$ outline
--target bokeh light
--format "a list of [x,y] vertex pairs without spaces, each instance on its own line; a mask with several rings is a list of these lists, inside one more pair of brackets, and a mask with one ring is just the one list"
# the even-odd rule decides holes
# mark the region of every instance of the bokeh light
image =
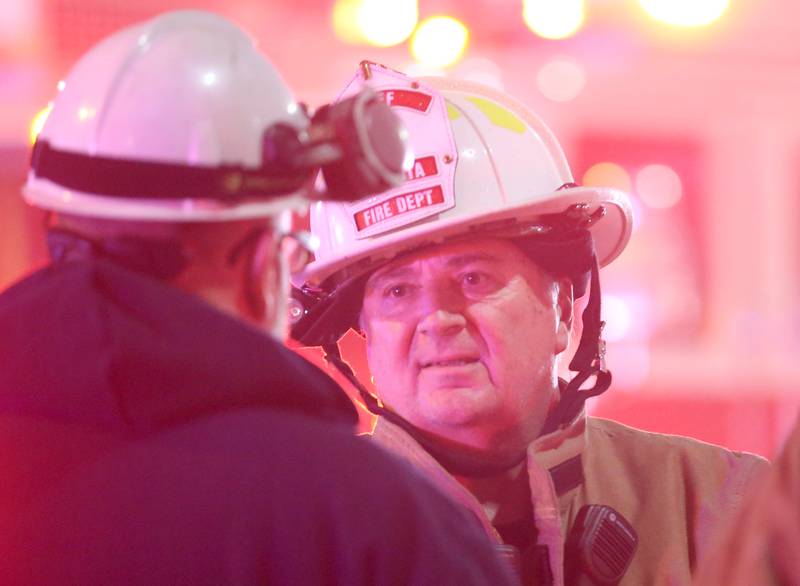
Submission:
[[586,80],[584,69],[580,63],[573,59],[562,57],[549,60],[539,71],[536,79],[538,88],[542,95],[553,101],[564,102],[571,100],[578,96],[585,86]]
[[465,25],[456,19],[448,16],[435,16],[427,19],[418,26],[411,39],[410,50],[413,57],[419,62],[430,67],[448,67],[453,65],[461,59],[466,49],[469,38],[469,31]]
[[610,294],[605,294],[603,297],[602,307],[603,319],[606,323],[603,333],[604,339],[610,342],[618,341],[626,337],[630,329],[632,317],[630,309],[623,299],[617,296]]
[[444,68],[423,63],[411,59],[408,61],[403,63],[398,69],[410,77],[438,77],[445,76],[447,73]]
[[83,106],[78,109],[77,115],[80,121],[84,122],[93,118],[96,116],[96,109],[87,106]]
[[662,22],[673,25],[691,27],[706,26],[718,20],[725,12],[729,5],[729,0],[639,0],[640,4],[649,15]]
[[53,107],[52,101],[37,113],[32,120],[29,129],[29,140],[31,144],[34,144],[45,123]]
[[590,167],[584,174],[581,182],[584,186],[607,187],[611,187],[619,189],[626,192],[630,192],[632,183],[629,173],[622,167],[616,163],[608,162],[600,162]]
[[367,44],[383,47],[396,45],[405,41],[412,33],[418,22],[418,0],[337,0],[333,8],[332,17],[335,34],[339,39],[352,44]]
[[523,18],[528,28],[541,37],[548,39],[563,39],[574,35],[581,27],[585,20],[585,0],[560,0],[556,2],[551,0],[523,0]]
[[332,11],[332,22],[335,34],[337,38],[345,42],[353,44],[360,44],[365,42],[364,36],[358,24],[358,14],[361,4],[361,0],[337,0]]
[[481,57],[474,57],[469,59],[464,59],[453,73],[459,79],[476,82],[493,88],[502,91],[504,90],[503,75],[501,67],[494,61],[490,59]]
[[641,201],[650,208],[663,209],[670,208],[679,202],[683,194],[683,184],[678,174],[669,166],[658,164],[652,164],[644,167],[636,174],[635,183],[635,190]]
[[638,391],[647,383],[651,370],[651,353],[647,343],[638,342],[622,343],[609,345],[607,358],[614,378],[614,388],[629,391]]

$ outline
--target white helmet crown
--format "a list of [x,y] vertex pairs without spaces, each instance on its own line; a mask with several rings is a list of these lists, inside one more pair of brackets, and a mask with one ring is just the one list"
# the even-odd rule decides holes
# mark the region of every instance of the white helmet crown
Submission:
[[[180,221],[217,221],[269,216],[300,204],[300,197],[224,199],[204,196],[202,174],[184,183],[179,169],[257,168],[262,163],[262,139],[266,128],[281,122],[302,129],[308,125],[308,119],[273,66],[257,50],[252,39],[232,23],[217,15],[199,11],[176,11],[124,29],[103,40],[80,59],[63,82],[34,148],[33,165],[23,192],[27,201],[37,207],[80,215],[121,219]],[[169,196],[138,193],[136,184],[148,182],[136,163],[164,165],[150,168],[153,185],[158,182],[175,193]],[[232,174],[220,188],[236,191],[243,176]],[[73,160],[83,164],[90,157],[91,170],[76,178]],[[181,166],[171,177],[170,166]],[[127,169],[120,161],[133,163]],[[105,173],[103,164],[111,165]]]
[[482,85],[443,78],[414,79],[380,66],[369,64],[349,83],[341,97],[346,97],[364,85],[372,87],[398,113],[409,130],[409,141],[414,153],[414,162],[402,186],[352,203],[317,202],[311,207],[311,230],[321,241],[314,260],[294,282],[317,287],[333,274],[357,266],[371,266],[412,248],[494,225],[510,225],[532,221],[543,215],[557,214],[581,203],[590,216],[603,206],[606,214],[590,226],[600,266],[610,263],[622,251],[630,237],[632,222],[631,204],[626,194],[612,188],[576,186],[562,149],[552,132],[529,108],[506,95]]

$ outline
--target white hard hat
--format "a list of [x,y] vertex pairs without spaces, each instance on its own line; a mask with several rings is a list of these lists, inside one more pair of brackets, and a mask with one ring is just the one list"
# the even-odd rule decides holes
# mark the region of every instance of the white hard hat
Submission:
[[302,130],[309,120],[273,66],[258,52],[252,39],[234,24],[214,14],[197,11],[177,11],[119,31],[95,46],[77,63],[60,86],[60,91],[36,143],[24,195],[28,202],[37,207],[79,215],[121,219],[177,221],[221,221],[269,216],[301,204],[299,183],[286,187],[282,197],[266,196],[267,190],[249,189],[247,183],[256,183],[264,178],[248,172],[262,165],[262,142],[266,128],[282,122]]
[[[411,79],[402,74],[370,63],[352,80],[341,96],[346,96],[367,84],[382,96],[408,127],[415,160],[403,186],[351,203],[316,202],[311,209],[311,231],[321,241],[313,263],[293,279],[296,284],[316,288],[330,276],[359,267],[372,267],[406,250],[494,226],[506,226],[510,235],[514,224],[529,222],[544,215],[559,214],[577,205],[595,219],[590,226],[598,262],[602,267],[618,256],[629,240],[632,224],[631,204],[626,194],[612,188],[575,186],[566,158],[555,136],[529,108],[504,94],[478,84],[439,78]],[[604,217],[596,212],[603,207]]]

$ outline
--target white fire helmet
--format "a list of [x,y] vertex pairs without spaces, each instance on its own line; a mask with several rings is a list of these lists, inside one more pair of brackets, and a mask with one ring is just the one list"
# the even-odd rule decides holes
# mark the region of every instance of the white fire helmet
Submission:
[[201,11],[176,11],[124,29],[103,40],[82,57],[59,87],[60,91],[34,147],[30,171],[23,191],[25,199],[34,206],[71,214],[114,219],[165,221],[223,221],[271,216],[302,205],[319,165],[291,176],[285,158],[274,161],[271,174],[265,171],[265,131],[278,126],[300,134],[310,127],[308,117],[273,66],[257,50],[253,40],[236,25],[219,16]]
[[[296,285],[314,290],[330,277],[373,267],[409,249],[494,226],[512,233],[515,225],[533,222],[542,215],[558,214],[583,203],[582,211],[596,219],[590,226],[599,265],[606,265],[619,255],[630,238],[632,223],[631,202],[626,194],[613,188],[576,186],[559,142],[545,124],[527,107],[506,95],[482,85],[443,78],[414,79],[381,66],[365,63],[340,97],[348,96],[364,85],[372,87],[398,113],[409,130],[414,159],[403,186],[350,203],[317,202],[311,206],[310,228],[320,243],[313,263],[293,279]],[[606,209],[603,217],[596,211]]]

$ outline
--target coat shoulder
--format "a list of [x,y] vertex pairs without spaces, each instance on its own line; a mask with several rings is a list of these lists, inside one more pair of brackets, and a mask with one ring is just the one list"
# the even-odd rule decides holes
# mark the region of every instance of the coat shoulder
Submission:
[[733,450],[694,438],[685,436],[653,432],[632,427],[616,421],[595,417],[589,417],[587,424],[590,442],[611,442],[618,447],[630,446],[645,453],[653,452],[660,455],[683,454],[690,458],[703,460],[710,459],[717,459],[734,463],[741,462],[745,465],[759,468],[768,466],[768,460],[761,456],[747,452]]
[[737,501],[750,485],[765,473],[769,465],[768,461],[759,455],[737,451],[689,437],[645,431],[606,419],[591,417],[587,421],[590,459],[609,465],[613,462],[621,468],[640,472],[635,476],[645,475],[655,479],[660,477],[662,482],[701,485],[706,485],[711,490],[714,484],[721,489],[723,484]]

